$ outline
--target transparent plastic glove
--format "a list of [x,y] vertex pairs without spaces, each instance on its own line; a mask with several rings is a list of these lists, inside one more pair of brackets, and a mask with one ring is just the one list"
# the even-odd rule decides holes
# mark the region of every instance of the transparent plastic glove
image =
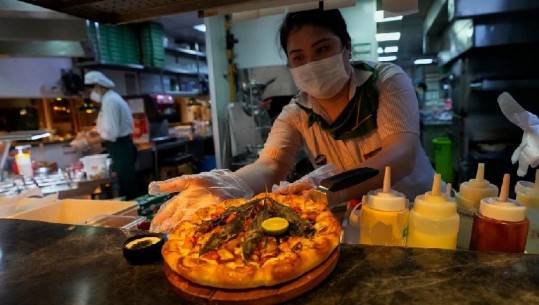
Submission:
[[286,181],[282,181],[277,185],[272,185],[272,192],[282,194],[299,194],[317,187],[323,179],[327,178],[334,175],[338,173],[335,164],[327,164],[305,175],[299,179],[291,183]]
[[[337,167],[333,164],[327,164],[315,170],[292,183],[281,181],[279,185],[274,185],[272,188],[272,192],[282,194],[298,194],[306,197],[310,197],[310,191],[317,187],[323,179],[333,176],[339,173]],[[347,198],[346,188],[345,190],[334,192],[327,191],[326,196],[329,208],[344,204],[345,198]]]
[[163,181],[155,181],[150,183],[149,188],[149,194],[158,194],[178,192],[180,193],[165,203],[158,211],[153,219],[150,227],[150,231],[155,232],[170,232],[176,224],[185,219],[187,219],[197,210],[210,205],[215,204],[227,199],[238,198],[249,198],[253,196],[253,192],[247,184],[228,170],[220,169],[193,175],[187,175]]
[[89,149],[89,145],[88,141],[84,138],[76,138],[70,142],[70,146],[71,146],[76,149],[83,152],[88,150]]
[[515,164],[518,160],[519,166],[517,172],[517,176],[525,176],[529,166],[536,168],[539,163],[539,118],[535,115],[527,111],[517,103],[509,93],[505,92],[498,97],[498,102],[502,112],[507,118],[510,121],[521,128],[524,132],[521,143],[514,152],[511,158],[512,163]]

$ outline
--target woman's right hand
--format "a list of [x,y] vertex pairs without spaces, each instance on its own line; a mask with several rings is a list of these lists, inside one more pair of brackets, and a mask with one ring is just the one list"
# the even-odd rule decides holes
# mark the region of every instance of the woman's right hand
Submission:
[[163,181],[155,181],[150,183],[149,188],[149,194],[156,194],[171,193],[180,192],[175,196],[164,204],[159,210],[153,219],[151,224],[150,231],[155,232],[169,232],[181,221],[188,218],[197,210],[210,205],[215,204],[227,199],[238,198],[249,198],[253,196],[252,190],[242,181],[231,172],[227,170],[211,170],[213,171],[192,175],[187,175]]

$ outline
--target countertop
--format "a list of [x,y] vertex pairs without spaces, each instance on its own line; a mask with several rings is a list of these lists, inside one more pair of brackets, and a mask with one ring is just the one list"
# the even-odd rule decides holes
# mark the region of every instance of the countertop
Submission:
[[[122,255],[121,246],[124,240],[134,232],[111,228],[67,225],[8,219],[0,219],[0,300],[3,305],[19,304],[93,304],[137,305],[154,304],[190,304],[184,301],[169,288],[161,263],[139,266],[129,265]],[[328,278],[312,291],[288,303],[297,305],[308,304],[515,304],[539,304],[539,255],[513,254],[353,245],[342,244],[338,265]]]

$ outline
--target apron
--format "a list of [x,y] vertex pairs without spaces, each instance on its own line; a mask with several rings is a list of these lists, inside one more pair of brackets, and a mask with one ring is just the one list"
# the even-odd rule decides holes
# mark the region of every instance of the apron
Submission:
[[126,200],[131,200],[141,195],[141,188],[138,184],[137,174],[135,169],[135,165],[137,152],[136,148],[130,136],[119,137],[115,142],[105,142],[105,146],[108,153],[112,160],[112,170],[116,173],[119,186],[119,196],[126,196]]

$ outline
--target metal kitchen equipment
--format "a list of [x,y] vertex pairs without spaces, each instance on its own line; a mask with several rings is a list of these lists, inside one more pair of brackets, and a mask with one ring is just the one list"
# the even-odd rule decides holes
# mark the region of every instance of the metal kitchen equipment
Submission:
[[[453,103],[453,117],[450,137],[453,143],[452,151],[453,169],[457,172],[455,184],[472,179],[478,163],[485,163],[488,170],[484,178],[499,186],[504,173],[516,174],[516,166],[512,165],[510,160],[511,154],[521,141],[522,131],[505,118],[496,102],[499,95],[504,91],[508,92],[528,111],[538,113],[539,80],[537,76],[536,51],[539,44],[539,22],[536,17],[539,12],[539,2],[520,0],[504,0],[482,1],[453,0],[446,1],[446,5],[433,5],[429,11],[425,20],[425,52],[430,53],[438,53],[438,60],[442,74],[440,82],[449,88],[449,97]],[[531,174],[526,180],[534,179]]]
[[6,134],[0,135],[1,150],[0,153],[1,154],[0,161],[0,181],[3,181],[5,179],[4,174],[5,161],[6,161],[11,145],[12,141],[22,141],[20,140],[32,141],[47,137],[51,135],[50,131],[46,130],[33,130],[29,131],[21,131],[11,132]]
[[261,83],[255,80],[244,81],[241,84],[239,95],[243,111],[249,116],[253,117],[255,123],[261,134],[262,140],[264,143],[272,126],[272,122],[268,112],[269,108],[269,104],[262,99],[265,89],[277,79],[275,77],[264,83]]
[[375,176],[379,173],[379,170],[367,167],[363,167],[346,171],[342,173],[338,174],[322,180],[317,188],[313,190],[309,193],[309,197],[315,201],[322,202],[328,204],[327,192],[336,192],[350,187],[361,183]]

